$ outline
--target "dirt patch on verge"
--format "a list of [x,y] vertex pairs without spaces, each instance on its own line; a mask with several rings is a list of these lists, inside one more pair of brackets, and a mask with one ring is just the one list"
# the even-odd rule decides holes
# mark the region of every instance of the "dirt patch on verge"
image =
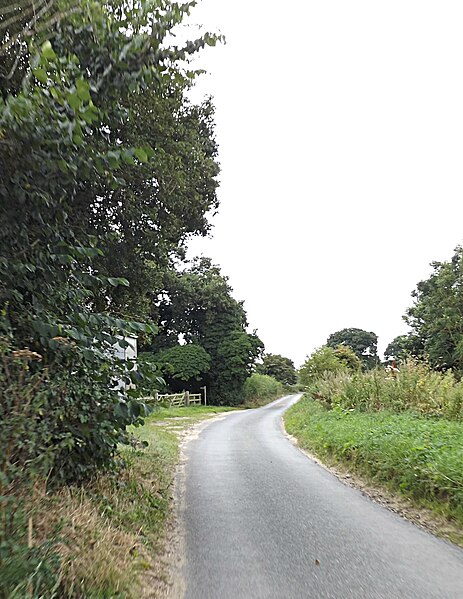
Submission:
[[329,465],[323,462],[315,455],[299,446],[298,439],[287,432],[284,425],[284,421],[282,417],[282,429],[288,440],[310,459],[335,476],[342,482],[358,490],[373,501],[437,536],[457,545],[463,548],[463,532],[460,527],[448,521],[445,517],[441,517],[428,508],[414,505],[411,500],[399,496],[385,488],[374,484],[364,477],[352,472],[344,465],[337,462]]

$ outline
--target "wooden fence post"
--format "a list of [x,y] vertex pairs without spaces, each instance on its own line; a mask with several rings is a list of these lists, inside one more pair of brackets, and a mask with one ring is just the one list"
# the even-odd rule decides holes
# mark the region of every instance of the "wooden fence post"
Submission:
[[185,391],[184,398],[185,402],[185,406],[189,406],[189,391]]
[[158,403],[158,391],[155,391],[154,395],[154,399],[156,404]]

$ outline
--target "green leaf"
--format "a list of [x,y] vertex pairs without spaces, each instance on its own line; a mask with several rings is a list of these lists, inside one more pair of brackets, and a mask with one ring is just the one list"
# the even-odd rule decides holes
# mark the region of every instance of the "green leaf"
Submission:
[[46,40],[42,46],[42,52],[41,50],[42,57],[48,61],[53,60],[56,58],[56,54],[53,49],[50,40]]
[[120,286],[122,286],[129,287],[130,285],[128,280],[124,278],[118,277],[119,278],[111,277],[110,277],[106,280],[108,280],[109,284],[115,287]]
[[84,119],[87,124],[91,124],[96,120],[97,116],[97,112],[96,110],[92,108],[88,108],[88,109],[81,113],[81,117]]
[[120,152],[118,151],[110,150],[106,155],[106,157],[110,167],[113,169],[119,168],[120,164]]
[[76,92],[72,93],[68,93],[67,98],[68,103],[70,106],[74,111],[78,111],[82,105],[82,101]]
[[155,152],[152,147],[148,144],[146,144],[142,146],[143,151],[145,152],[149,160],[151,158],[155,155]]
[[90,87],[88,82],[83,79],[80,79],[76,81],[76,90],[78,97],[82,100],[87,102],[91,100],[91,95],[90,97],[89,89]]
[[61,172],[66,173],[68,170],[68,165],[64,159],[62,159],[58,162],[58,166]]
[[38,80],[43,83],[47,83],[48,77],[47,72],[42,68],[38,68],[33,70],[33,73],[37,80]]
[[148,158],[147,154],[145,150],[141,148],[135,148],[134,151],[135,156],[137,157],[140,162],[144,163],[148,162]]
[[50,93],[55,100],[59,100],[60,98],[59,94],[56,88],[54,87],[50,87],[52,88],[49,88]]
[[134,154],[134,150],[133,148],[129,148],[131,149],[125,150],[122,153],[122,157],[123,161],[127,164],[132,164],[134,163],[133,158]]
[[97,158],[94,161],[94,167],[98,174],[103,175],[105,171],[103,163],[101,159]]

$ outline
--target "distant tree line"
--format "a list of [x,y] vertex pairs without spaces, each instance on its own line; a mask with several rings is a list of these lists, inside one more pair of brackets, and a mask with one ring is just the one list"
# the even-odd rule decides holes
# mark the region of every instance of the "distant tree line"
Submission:
[[[389,343],[384,354],[384,365],[399,364],[409,359],[425,362],[435,370],[443,372],[451,370],[458,379],[463,376],[463,248],[458,246],[449,261],[431,263],[433,271],[428,279],[420,282],[412,293],[413,304],[406,312],[403,318],[410,328],[409,333],[398,336]],[[375,333],[356,328],[349,328],[331,334],[322,348],[314,352],[306,361],[299,373],[302,381],[307,381],[313,372],[334,371],[347,367],[352,370],[360,368],[365,371],[374,368],[381,363],[377,353],[377,337]],[[345,355],[348,348],[350,359]],[[352,357],[357,357],[357,363]]]
[[295,369],[294,362],[290,359],[278,354],[266,353],[263,358],[262,363],[256,366],[256,372],[272,377],[284,385],[294,385],[297,381],[297,373]]

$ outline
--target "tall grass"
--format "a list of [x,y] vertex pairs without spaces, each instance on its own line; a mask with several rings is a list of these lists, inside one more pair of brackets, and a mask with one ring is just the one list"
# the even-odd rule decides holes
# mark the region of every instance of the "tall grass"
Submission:
[[36,486],[31,496],[21,497],[22,507],[17,512],[11,534],[11,546],[0,547],[0,597],[44,599],[140,599],[143,595],[143,574],[154,566],[152,557],[160,547],[166,520],[169,514],[171,492],[169,488],[178,454],[178,440],[175,434],[148,422],[140,433],[148,447],[127,448],[122,451],[127,465],[116,472],[102,474],[83,487],[65,487],[59,491],[47,492],[44,484]]
[[437,416],[449,419],[463,419],[463,382],[457,381],[452,372],[441,373],[433,370],[426,364],[409,361],[401,365],[400,371],[388,372],[381,368],[366,372],[350,373],[346,372],[326,373],[311,384],[308,389],[310,395],[329,406],[347,410],[371,411],[386,410],[397,412],[411,411],[428,416]]
[[[0,542],[0,599],[137,599],[154,596],[153,580],[162,587],[166,585],[163,560],[155,559],[162,551],[166,526],[171,509],[172,491],[170,487],[179,453],[178,416],[182,417],[180,427],[186,427],[197,421],[231,409],[212,406],[192,406],[188,408],[161,408],[145,420],[145,425],[133,431],[139,442],[120,451],[126,467],[101,474],[84,485],[77,487],[66,486],[60,490],[48,491],[44,480],[38,482],[32,489],[10,497],[0,496],[0,524],[8,517],[8,543]],[[173,418],[172,429],[168,421]]]

